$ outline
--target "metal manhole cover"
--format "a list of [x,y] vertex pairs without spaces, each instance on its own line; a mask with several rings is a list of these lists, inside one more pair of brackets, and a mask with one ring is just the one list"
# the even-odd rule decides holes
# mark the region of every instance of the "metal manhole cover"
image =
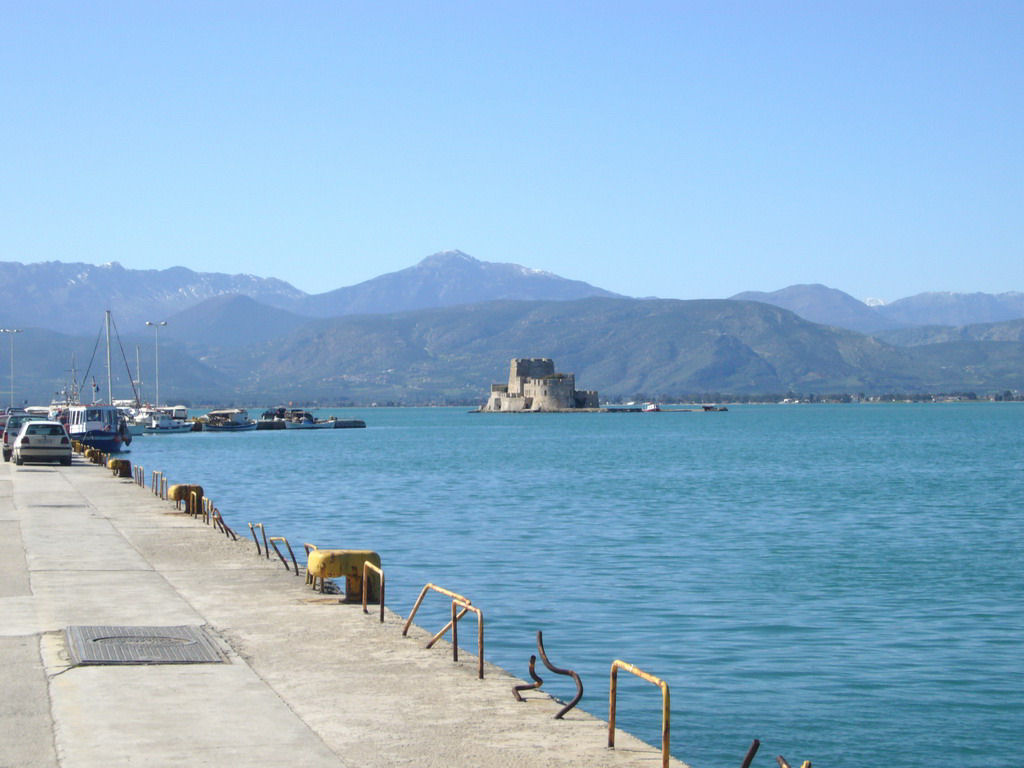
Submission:
[[224,659],[216,646],[199,626],[152,627],[108,626],[68,626],[66,630],[67,643],[74,665],[111,665],[223,663]]

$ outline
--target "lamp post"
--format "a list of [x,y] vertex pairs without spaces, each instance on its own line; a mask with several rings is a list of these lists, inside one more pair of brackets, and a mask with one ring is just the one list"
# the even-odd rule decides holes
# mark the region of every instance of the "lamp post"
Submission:
[[168,325],[166,321],[157,321],[159,322],[146,321],[146,326],[150,326],[154,328],[155,334],[155,382],[156,400],[155,404],[158,408],[160,404],[159,375],[159,327]]
[[13,412],[14,404],[14,334],[22,332],[22,329],[13,329],[1,328],[0,333],[10,334],[10,377],[11,381],[10,404],[11,409]]

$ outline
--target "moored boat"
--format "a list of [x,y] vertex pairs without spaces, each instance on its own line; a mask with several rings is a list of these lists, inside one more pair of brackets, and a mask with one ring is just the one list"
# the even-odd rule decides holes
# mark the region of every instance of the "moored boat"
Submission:
[[148,421],[144,426],[143,432],[147,435],[164,434],[173,434],[189,432],[193,430],[193,423],[175,418],[161,410],[153,410],[149,415]]
[[258,423],[249,417],[247,410],[235,408],[236,409],[224,409],[212,410],[203,417],[203,431],[233,432],[255,430]]
[[73,404],[68,407],[68,430],[71,438],[106,453],[115,453],[125,451],[132,441],[132,437],[118,408],[112,405],[96,404],[87,405]]

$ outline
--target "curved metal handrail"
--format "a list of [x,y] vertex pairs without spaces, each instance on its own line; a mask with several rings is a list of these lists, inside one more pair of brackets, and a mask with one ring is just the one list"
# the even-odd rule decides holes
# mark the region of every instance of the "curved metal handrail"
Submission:
[[622,660],[616,659],[611,666],[609,706],[609,725],[608,746],[614,749],[617,682],[617,672],[620,668],[658,686],[662,692],[662,764],[663,768],[668,768],[670,755],[669,751],[670,743],[670,695],[668,686],[666,682]]
[[537,656],[531,654],[529,661],[529,672],[530,676],[535,682],[531,684],[526,684],[518,685],[513,687],[513,694],[516,700],[521,702],[524,701],[519,692],[521,691],[539,689],[543,683],[543,679],[536,674],[535,667]]
[[366,559],[363,564],[362,593],[362,606],[364,614],[369,613],[367,608],[368,600],[368,570],[372,570],[378,574],[380,578],[380,593],[379,597],[380,611],[380,623],[384,623],[385,603],[385,579],[383,570]]
[[[470,600],[459,594],[438,586],[432,583],[427,583],[422,589],[416,601],[412,610],[403,627],[402,635],[406,636],[409,628],[424,598],[428,591],[435,591],[462,602],[467,605],[471,604]],[[431,640],[427,647],[431,647],[436,640],[446,632],[453,625],[449,622],[435,638]]]
[[282,562],[286,570],[289,570],[287,563],[278,548],[276,542],[279,541],[283,541],[287,548],[293,562],[295,576],[299,575],[296,558],[288,540],[282,536],[273,536],[268,539],[271,545]]
[[[482,611],[477,607],[457,599],[453,599],[451,610],[452,619],[451,621],[452,631],[453,661],[458,661],[458,617],[469,611],[476,613],[478,620],[478,679],[484,679],[484,619]],[[459,616],[455,615],[457,605],[463,609]]]
[[542,632],[538,629],[537,636],[537,641],[538,651],[543,662],[547,668],[556,674],[570,676],[574,681],[577,687],[577,695],[555,715],[553,719],[562,719],[566,713],[576,706],[582,698],[584,690],[582,682],[578,674],[572,670],[555,667],[548,659],[543,646]]

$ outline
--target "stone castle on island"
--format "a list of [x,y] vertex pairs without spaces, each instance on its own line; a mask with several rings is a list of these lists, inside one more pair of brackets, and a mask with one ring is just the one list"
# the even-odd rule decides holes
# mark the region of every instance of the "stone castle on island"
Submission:
[[579,391],[575,389],[575,374],[556,373],[552,358],[518,358],[511,360],[508,384],[493,384],[487,403],[479,409],[484,412],[551,412],[598,408],[598,392],[591,390]]

